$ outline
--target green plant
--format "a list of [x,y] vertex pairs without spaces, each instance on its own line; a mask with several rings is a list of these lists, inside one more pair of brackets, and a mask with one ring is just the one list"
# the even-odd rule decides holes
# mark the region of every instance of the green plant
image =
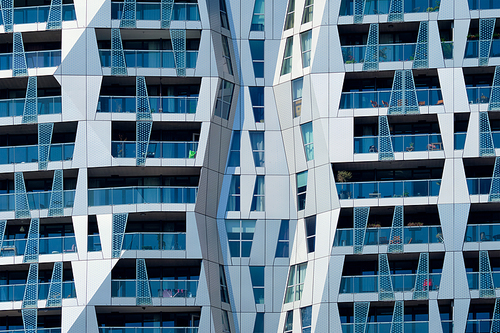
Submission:
[[349,60],[344,63],[346,64],[354,64],[355,62],[355,60]]
[[371,228],[380,228],[381,226],[381,224],[377,223],[371,223],[366,227]]
[[409,226],[423,226],[423,222],[410,222],[406,225]]
[[352,177],[352,173],[348,171],[342,170],[337,173],[337,181],[340,182],[348,182]]

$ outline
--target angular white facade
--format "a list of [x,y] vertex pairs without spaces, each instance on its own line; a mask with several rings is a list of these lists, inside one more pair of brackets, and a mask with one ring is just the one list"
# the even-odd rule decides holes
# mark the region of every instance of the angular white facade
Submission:
[[271,332],[497,332],[500,328],[500,276],[500,158],[500,20],[500,3],[480,0],[218,0],[89,0],[1,1],[0,60],[0,332],[185,333],[210,332],[266,333]]

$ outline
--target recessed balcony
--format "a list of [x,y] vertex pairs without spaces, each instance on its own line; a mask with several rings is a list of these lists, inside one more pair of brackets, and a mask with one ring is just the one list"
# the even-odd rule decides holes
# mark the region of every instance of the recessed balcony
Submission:
[[[198,5],[196,0],[175,0],[172,12],[171,20],[176,21],[199,21],[200,17],[198,9]],[[161,8],[162,6],[159,0],[149,0],[151,1],[137,2],[136,7],[136,20],[142,20],[157,21],[161,20]],[[111,16],[112,20],[120,20],[123,15],[123,11],[124,1],[113,0],[111,3]]]

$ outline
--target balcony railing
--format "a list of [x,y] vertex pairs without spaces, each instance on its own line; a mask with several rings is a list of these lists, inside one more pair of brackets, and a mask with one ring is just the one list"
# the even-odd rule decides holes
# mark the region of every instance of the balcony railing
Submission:
[[500,4],[498,1],[492,0],[468,0],[469,6],[469,10],[474,10],[493,9],[500,9]]
[[198,327],[99,327],[99,333],[198,333]]
[[[0,165],[9,164],[38,162],[38,145],[31,145],[29,146],[16,146],[0,147]],[[62,144],[51,144],[50,146],[49,161],[60,161],[71,160],[73,157],[74,143],[66,143]]]
[[[417,134],[413,135],[392,135],[391,138],[394,152],[429,151],[443,150],[441,135],[439,134]],[[379,151],[378,142],[378,136],[367,136],[363,137],[354,137],[354,154],[363,153],[375,153]]]
[[[49,208],[52,191],[45,192],[27,192],[29,208],[31,210],[47,209]],[[0,194],[0,211],[15,211],[15,196],[14,192],[9,194]],[[75,190],[64,190],[63,193],[63,207],[68,208],[72,208],[74,201]]]
[[175,203],[182,204],[195,203],[198,187],[167,187],[157,186],[153,187],[143,186],[139,186],[135,187],[127,187],[105,188],[89,189],[88,197],[89,201],[89,206],[117,205],[130,204],[163,203]]
[[[18,7],[14,8],[14,24],[40,23],[47,22],[50,10],[50,6],[33,6],[29,7]],[[75,10],[73,4],[63,4],[62,7],[62,21],[69,21],[76,20],[76,15]]]
[[498,224],[478,224],[474,225],[468,224],[467,227],[465,237],[465,242],[481,242],[500,241],[500,223]]
[[[463,57],[468,58],[478,58],[479,56],[479,40],[468,40],[466,44],[465,56]],[[493,39],[490,49],[489,57],[500,57],[500,39]]]
[[489,103],[490,96],[491,92],[491,87],[487,86],[483,86],[485,87],[467,87],[466,89],[469,102],[471,104]]
[[[62,114],[62,109],[61,96],[57,96],[53,97],[40,97],[37,99],[38,109],[38,115],[49,114]],[[0,100],[0,117],[22,116],[23,114],[25,103],[25,98],[19,99],[10,99]]]
[[[25,52],[26,58],[27,67],[30,68],[58,67],[61,63],[61,50],[49,50],[47,51],[43,51]],[[9,70],[13,68],[13,60],[12,53],[4,53],[0,55],[0,70]]]
[[[0,302],[21,301],[23,300],[24,294],[26,288],[26,284],[15,284],[11,285],[0,285]],[[62,283],[62,298],[66,299],[69,298],[76,298],[76,292],[75,285],[73,281],[68,281]],[[48,296],[50,285],[50,283],[38,283],[38,300],[46,300]]]
[[[396,44],[379,44],[378,47],[379,62],[409,61],[413,61],[416,48],[416,43],[400,43]],[[363,63],[364,61],[366,50],[367,45],[357,45],[353,46],[342,46],[342,51],[344,63],[348,64],[359,63]]]
[[[379,275],[375,275],[371,276],[342,276],[339,293],[373,293],[379,291]],[[395,292],[413,291],[417,277],[417,274],[391,274],[392,285]],[[438,290],[439,288],[441,277],[441,273],[430,273],[428,279],[424,281],[424,285],[428,290],[433,291]]]
[[[69,253],[76,253],[76,241],[74,236],[65,236],[63,237],[53,237],[39,238],[39,254],[46,254]],[[20,255],[24,255],[27,239],[5,239],[2,244],[1,252],[1,256],[4,257]]]
[[[442,243],[443,241],[442,231],[440,226],[412,226],[403,228],[403,240],[398,236],[391,240],[390,236],[391,232],[391,228],[367,228],[366,231],[364,241],[364,245],[376,245],[399,244],[402,242],[405,244],[415,244]],[[348,229],[337,229],[334,242],[334,246],[353,246],[354,242],[354,230],[350,228]]]
[[[171,96],[169,97],[149,97],[151,112],[154,113],[176,113],[187,114],[185,113],[195,114],[198,101],[198,97]],[[136,113],[136,97],[103,96],[100,96],[97,109],[97,112],[109,112],[118,113],[122,112],[129,113]]]
[[[155,142],[153,141],[148,144],[147,158],[195,158],[198,146],[198,142]],[[112,156],[118,158],[136,158],[136,142],[118,141],[112,141]]]
[[[389,105],[391,94],[391,89],[384,91],[374,91],[352,92],[343,92],[341,96],[340,109],[376,108],[381,107],[389,107]],[[443,105],[443,99],[440,87],[433,89],[417,89],[417,98],[419,106],[434,105]],[[397,104],[404,104],[401,99]]]
[[[405,333],[429,333],[429,323],[426,321],[418,321],[416,322],[403,322],[404,328]],[[386,332],[390,332],[392,326],[391,322],[383,322],[375,323],[367,322],[366,325],[365,332],[369,333]],[[342,323],[342,333],[352,333],[359,332],[355,328],[353,323]]]
[[441,183],[441,179],[435,179],[431,180],[413,180],[389,181],[367,182],[336,183],[339,199],[352,199],[375,198],[408,197],[415,197],[438,196]]
[[[174,58],[174,51],[161,51],[139,50],[124,50],[126,66],[130,68],[176,68]],[[196,68],[197,59],[198,55],[198,51],[186,51],[186,68]],[[99,50],[102,67],[111,67],[111,50]]]
[[[197,4],[189,3],[175,3],[172,12],[172,20],[200,21],[200,17]],[[158,2],[138,2],[136,5],[136,16],[137,20],[148,20],[159,21],[161,18],[161,4]],[[123,2],[111,2],[111,15],[112,19],[121,19],[123,11]]]
[[[38,328],[34,330],[32,330],[32,332],[39,333],[60,333],[62,332],[61,328]],[[18,329],[20,330],[4,330],[0,331],[0,333],[23,333],[27,332],[23,329]]]
[[[479,277],[480,273],[478,272],[467,272],[467,278],[470,291],[471,290],[478,290],[480,286]],[[500,288],[500,272],[495,271],[493,272],[492,273],[493,285],[497,287],[495,288]]]
[[491,331],[491,326],[492,320],[490,319],[482,319],[478,320],[467,320],[466,328],[465,332],[468,333],[490,333]]
[[[189,298],[196,297],[196,295],[198,284],[198,280],[154,280],[150,279],[149,282],[152,297],[167,298]],[[111,297],[136,297],[136,280],[112,280],[111,291]]]
[[469,192],[469,195],[488,194],[490,193],[491,182],[491,178],[485,178],[467,178],[467,184]]
[[122,249],[125,250],[186,250],[186,233],[182,232],[172,233],[174,232],[164,232],[162,233],[125,233]]
[[[439,10],[439,1],[433,0],[415,0],[411,1],[407,1],[403,2],[403,7],[402,9],[404,13],[412,13],[431,12],[435,12]],[[387,0],[373,0],[365,3],[364,8],[364,15],[368,15],[389,14],[390,4],[391,2]],[[354,15],[354,0],[346,0],[342,1],[342,5],[340,13],[340,16],[350,16]],[[476,1],[474,0],[468,0],[471,1]],[[484,1],[489,1],[487,0],[481,0]]]

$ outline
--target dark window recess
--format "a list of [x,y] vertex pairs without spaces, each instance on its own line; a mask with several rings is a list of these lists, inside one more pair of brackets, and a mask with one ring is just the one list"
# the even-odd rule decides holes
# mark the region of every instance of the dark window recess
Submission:
[[475,178],[488,177],[492,177],[494,168],[495,158],[486,158],[484,157],[480,159],[475,159],[471,158],[467,159],[463,159],[464,166],[466,178]]
[[[51,0],[14,0],[14,7],[22,7],[41,6],[50,6],[51,2]],[[65,4],[74,4],[73,0],[63,0],[62,3]]]
[[420,168],[411,169],[389,170],[353,170],[352,175],[351,182],[374,181],[408,180],[425,179],[440,179],[442,175],[442,168],[425,168]]
[[177,312],[147,313],[138,314],[136,313],[123,313],[123,314],[115,312],[109,313],[99,313],[99,308],[96,309],[97,315],[97,319],[99,327],[153,327],[151,326],[160,327],[199,327],[199,319],[202,312]]
[[[201,129],[201,123],[172,123],[162,122],[160,123],[154,123],[150,137],[150,141],[198,141],[194,139],[199,137]],[[128,121],[130,122],[112,122],[112,141],[135,141],[136,137],[136,123]]]
[[95,215],[89,215],[88,222],[88,235],[99,235],[99,230],[98,228],[97,219]]
[[126,233],[149,232],[186,232],[186,221],[135,221],[137,222],[128,221],[126,228]]
[[89,178],[88,183],[90,188],[124,187],[137,186],[198,186],[199,176],[168,176],[146,177],[118,177],[110,176],[112,177]]

